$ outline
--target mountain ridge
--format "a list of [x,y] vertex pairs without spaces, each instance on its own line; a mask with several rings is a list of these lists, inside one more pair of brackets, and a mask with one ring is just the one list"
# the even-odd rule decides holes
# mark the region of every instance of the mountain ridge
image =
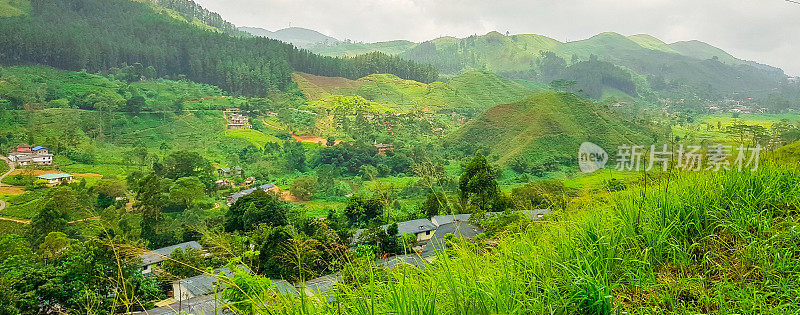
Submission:
[[310,46],[317,44],[327,44],[340,43],[341,41],[333,37],[325,35],[320,32],[310,29],[298,27],[290,27],[273,31],[268,30],[263,28],[243,26],[238,28],[238,30],[243,31],[255,36],[259,36],[283,41],[294,45],[300,48],[307,48]]

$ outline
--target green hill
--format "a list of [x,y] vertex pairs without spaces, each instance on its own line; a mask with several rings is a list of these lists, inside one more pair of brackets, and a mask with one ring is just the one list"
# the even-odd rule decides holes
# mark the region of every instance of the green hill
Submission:
[[393,75],[385,74],[370,75],[356,80],[315,76],[306,74],[294,74],[294,80],[310,100],[321,100],[330,95],[351,95],[360,96],[367,100],[382,103],[401,111],[455,111],[479,114],[491,107],[500,104],[513,102],[530,96],[545,89],[544,86],[532,84],[528,86],[501,77],[493,73],[482,71],[469,71],[454,77],[446,83],[440,82],[435,82],[428,84],[410,80],[405,80]]
[[574,165],[577,150],[581,143],[587,141],[595,143],[608,150],[622,144],[653,142],[648,131],[625,122],[603,108],[599,104],[581,99],[573,94],[546,92],[514,103],[495,106],[479,117],[468,123],[450,139],[454,147],[466,142],[474,148],[489,148],[489,154],[496,156],[501,164],[507,164],[514,159],[521,159],[530,164],[537,164],[553,160]]
[[491,32],[482,36],[472,36],[462,39],[451,37],[444,37],[421,43],[400,55],[401,57],[416,61],[436,65],[443,73],[457,73],[464,69],[482,69],[498,73],[509,71],[515,71],[531,67],[533,62],[538,56],[540,51],[552,50],[560,43],[553,39],[538,35],[523,35],[505,36],[497,32]]
[[319,44],[333,44],[340,43],[340,41],[334,38],[313,30],[297,27],[292,27],[279,30],[273,32],[265,29],[253,27],[240,27],[237,29],[255,36],[260,36],[278,40],[289,43],[300,48],[306,48],[312,45]]
[[800,141],[783,146],[774,151],[774,156],[784,164],[791,165],[800,166]]

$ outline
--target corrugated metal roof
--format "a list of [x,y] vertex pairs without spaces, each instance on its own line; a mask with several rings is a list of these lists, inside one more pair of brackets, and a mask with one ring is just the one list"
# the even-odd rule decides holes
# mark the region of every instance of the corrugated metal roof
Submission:
[[69,178],[74,177],[73,175],[62,173],[52,173],[50,174],[45,174],[37,176],[37,178],[47,180],[58,179],[65,178]]

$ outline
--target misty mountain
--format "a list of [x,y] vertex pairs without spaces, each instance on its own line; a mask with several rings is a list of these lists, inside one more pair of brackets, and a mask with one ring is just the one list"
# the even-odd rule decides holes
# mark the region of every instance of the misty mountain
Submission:
[[275,31],[270,31],[262,28],[252,27],[239,27],[238,29],[253,35],[279,40],[285,42],[290,43],[300,48],[307,48],[317,44],[335,44],[340,42],[338,39],[328,36],[316,31],[298,27],[291,27]]

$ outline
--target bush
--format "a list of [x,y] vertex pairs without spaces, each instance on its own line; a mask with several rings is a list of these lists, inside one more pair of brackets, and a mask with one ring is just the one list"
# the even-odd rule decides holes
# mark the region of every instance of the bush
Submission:
[[317,178],[312,176],[303,176],[294,180],[291,185],[290,191],[294,196],[300,200],[305,201],[311,200],[316,192],[318,187],[317,182]]
[[84,164],[95,164],[96,160],[95,156],[92,154],[79,151],[71,149],[68,149],[61,152],[61,154],[65,156],[69,159],[76,162]]

